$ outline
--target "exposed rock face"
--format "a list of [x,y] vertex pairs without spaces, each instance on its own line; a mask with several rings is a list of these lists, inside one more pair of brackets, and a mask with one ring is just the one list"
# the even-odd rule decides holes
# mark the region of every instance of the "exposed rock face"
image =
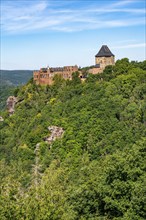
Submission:
[[7,108],[10,116],[11,115],[13,114],[15,110],[14,109],[15,105],[17,102],[17,98],[13,96],[9,96],[6,102]]
[[51,135],[49,137],[45,138],[45,142],[46,141],[50,144],[55,140],[58,138],[61,138],[62,137],[64,132],[63,128],[55,126],[49,126],[48,129],[51,133]]
[[0,115],[0,120],[1,122],[4,121],[3,117],[1,116]]

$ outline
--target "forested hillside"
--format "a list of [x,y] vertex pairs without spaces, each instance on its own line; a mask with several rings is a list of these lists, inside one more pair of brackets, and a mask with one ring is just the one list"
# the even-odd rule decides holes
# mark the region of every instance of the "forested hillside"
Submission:
[[[85,82],[81,82],[77,72],[73,74],[73,81],[66,81],[56,75],[53,86],[36,86],[31,79],[26,85],[14,91],[18,101],[15,108],[15,113],[10,117],[6,111],[0,112],[4,120],[1,124],[0,169],[0,219],[5,220],[9,219],[22,220],[106,220],[142,220],[146,219],[145,209],[146,195],[146,125],[146,61],[139,63],[135,62],[131,62],[126,58],[117,61],[115,66],[110,66],[106,67],[103,73],[96,75],[91,75],[86,72],[88,68],[83,70],[88,76]],[[64,132],[63,136],[50,143],[46,141],[52,132],[47,128],[50,126],[56,126],[62,128]]]

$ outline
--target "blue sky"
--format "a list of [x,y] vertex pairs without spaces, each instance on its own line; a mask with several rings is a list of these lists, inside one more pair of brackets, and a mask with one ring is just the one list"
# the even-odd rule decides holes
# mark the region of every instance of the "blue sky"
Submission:
[[77,65],[82,67],[95,64],[94,57],[102,45],[108,45],[112,52],[115,54],[116,60],[127,57],[131,60],[143,61],[146,57],[146,39],[146,28],[145,30],[146,21],[145,0],[75,0],[61,0],[63,1],[55,0],[1,0],[1,69],[39,69],[46,66],[52,66]]

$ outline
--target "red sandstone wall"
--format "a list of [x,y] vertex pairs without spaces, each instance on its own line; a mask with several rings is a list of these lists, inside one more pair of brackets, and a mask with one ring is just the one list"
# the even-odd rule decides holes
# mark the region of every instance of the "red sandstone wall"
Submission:
[[89,73],[93,74],[97,74],[102,72],[104,70],[101,68],[91,68],[93,69],[89,69]]
[[68,79],[71,80],[72,78],[72,73],[76,71],[78,71],[78,67],[76,66],[67,66],[63,68],[63,71],[50,72],[50,69],[47,69],[46,73],[45,71],[44,73],[42,69],[39,70],[41,71],[34,71],[33,76],[34,80],[36,84],[47,85],[51,85],[53,82],[53,77],[58,74],[59,75],[61,75],[64,79]]
[[49,79],[44,78],[40,78],[42,79],[39,79],[39,83],[37,84],[44,85],[50,85],[54,82],[53,81],[50,77]]

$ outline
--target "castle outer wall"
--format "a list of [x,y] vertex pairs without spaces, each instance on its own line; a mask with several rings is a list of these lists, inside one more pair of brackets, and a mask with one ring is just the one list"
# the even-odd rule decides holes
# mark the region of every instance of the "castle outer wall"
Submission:
[[34,71],[33,76],[34,81],[36,84],[45,85],[51,85],[53,83],[53,79],[55,75],[58,75],[67,80],[68,78],[68,80],[72,80],[72,73],[78,71],[78,67],[76,66],[67,66],[63,67],[49,68],[42,68],[38,71]]

